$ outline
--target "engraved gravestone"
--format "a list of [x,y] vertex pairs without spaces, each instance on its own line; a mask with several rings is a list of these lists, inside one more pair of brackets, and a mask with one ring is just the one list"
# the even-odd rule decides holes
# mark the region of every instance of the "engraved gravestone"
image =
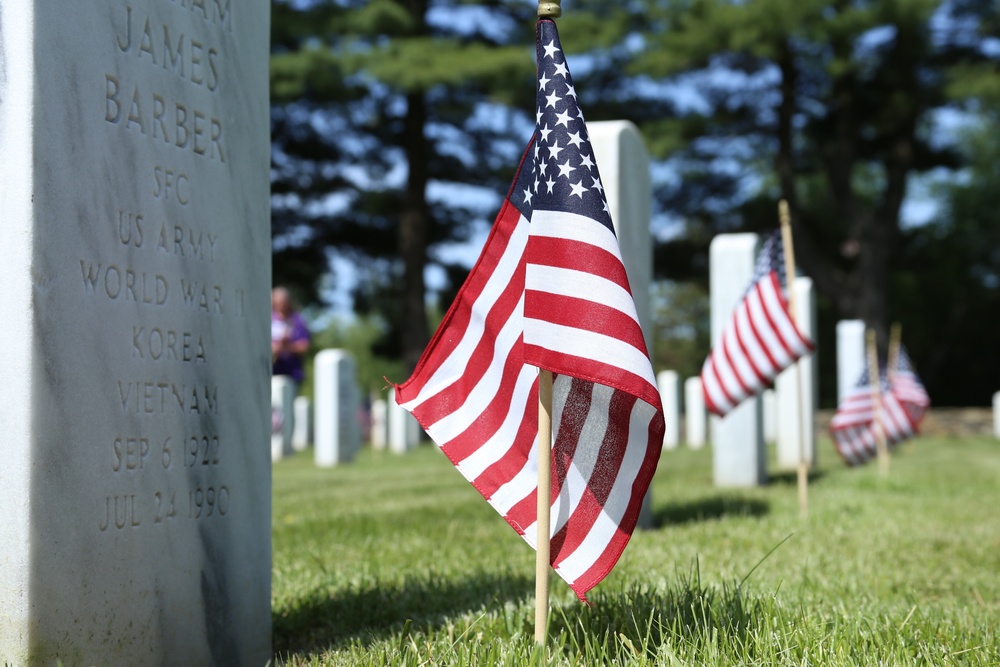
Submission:
[[270,658],[270,516],[268,300],[270,287],[268,65],[268,2],[230,0],[0,0],[0,259],[4,401],[0,402],[0,545],[0,665],[264,665]]

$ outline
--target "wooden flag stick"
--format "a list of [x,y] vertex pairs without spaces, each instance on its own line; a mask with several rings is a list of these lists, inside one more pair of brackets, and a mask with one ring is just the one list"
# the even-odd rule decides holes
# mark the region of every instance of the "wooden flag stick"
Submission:
[[536,573],[535,641],[537,645],[545,646],[547,633],[550,559],[551,454],[552,412],[552,391],[553,377],[551,371],[540,369],[539,376],[538,460]]
[[878,355],[876,343],[876,337],[874,329],[867,329],[867,349],[870,383],[872,396],[873,426],[881,475],[884,477],[889,475],[889,456],[882,416],[880,371],[878,363]]
[[[795,364],[796,372],[796,392],[795,403],[798,416],[799,430],[798,436],[799,444],[799,462],[797,472],[797,480],[800,514],[803,518],[808,515],[808,472],[809,458],[806,449],[806,427],[805,420],[807,416],[803,414],[803,402],[802,397],[803,391],[801,366],[798,360]],[[795,288],[795,263],[789,206],[786,200],[782,199],[779,203],[779,213],[785,262],[786,280],[788,294],[789,314],[793,323],[798,327],[797,318],[797,302]]]
[[888,350],[887,365],[887,378],[890,385],[894,382],[896,372],[898,365],[901,340],[901,324],[897,322],[893,324],[890,330],[890,338]]
[[[538,461],[536,557],[536,580],[535,637],[536,644],[543,649],[546,643],[548,616],[550,560],[551,472],[552,420],[552,394],[553,376],[551,371],[539,369]],[[561,0],[539,1],[537,9],[538,18],[554,19],[561,16]],[[540,660],[545,655],[543,650],[540,654]]]

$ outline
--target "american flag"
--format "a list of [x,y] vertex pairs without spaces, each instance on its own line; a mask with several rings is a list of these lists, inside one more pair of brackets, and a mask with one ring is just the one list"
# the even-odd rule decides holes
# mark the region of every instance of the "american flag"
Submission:
[[780,232],[775,232],[765,242],[758,255],[755,273],[747,291],[737,306],[703,365],[701,377],[707,410],[719,416],[724,416],[746,398],[756,395],[772,384],[777,374],[814,349],[814,345],[795,325],[789,313],[788,302],[782,290],[785,282],[783,249]]
[[882,432],[889,449],[916,433],[916,426],[906,409],[890,386],[884,373],[880,373],[880,419],[876,422],[869,367],[867,363],[857,383],[841,400],[831,422],[830,430],[837,451],[848,465],[855,466],[866,462],[877,455],[878,429]]
[[930,406],[930,398],[915,371],[911,361],[904,347],[900,346],[897,362],[890,386],[890,390],[908,414],[915,430],[917,429]]
[[536,130],[478,261],[409,380],[397,388],[400,404],[409,409],[462,474],[532,547],[536,546],[538,367],[553,371],[553,439],[552,456],[550,564],[581,598],[612,569],[630,538],[662,447],[664,422],[660,399],[584,121],[554,22],[540,19],[536,27],[537,77]]

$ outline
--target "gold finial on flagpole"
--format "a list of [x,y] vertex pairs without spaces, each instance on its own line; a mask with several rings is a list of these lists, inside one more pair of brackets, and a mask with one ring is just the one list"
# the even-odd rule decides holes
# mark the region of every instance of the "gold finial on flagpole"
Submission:
[[537,13],[539,18],[549,18],[554,19],[560,17],[562,13],[561,8],[561,0],[539,1]]

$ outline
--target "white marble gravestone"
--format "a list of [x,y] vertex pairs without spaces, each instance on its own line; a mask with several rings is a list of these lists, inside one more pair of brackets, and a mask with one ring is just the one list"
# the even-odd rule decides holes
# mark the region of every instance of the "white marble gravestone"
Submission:
[[305,396],[299,396],[294,399],[293,406],[293,410],[294,420],[292,438],[292,448],[296,451],[302,451],[308,448],[309,444],[313,442],[312,423],[312,408],[310,399]]
[[388,413],[388,405],[386,401],[382,399],[377,399],[372,402],[371,415],[371,434],[370,439],[373,450],[378,451],[385,451],[388,440],[388,425],[387,421]]
[[[776,442],[777,446],[777,464],[780,469],[796,469],[801,459],[800,440],[805,438],[804,451],[810,466],[816,465],[816,444],[815,413],[818,407],[818,358],[816,352],[804,357],[778,375],[774,382],[777,407]],[[796,324],[803,333],[815,342],[817,329],[815,292],[811,278],[799,276],[795,278],[796,301]]]
[[[727,487],[748,487],[760,485],[766,480],[766,451],[763,443],[761,399],[753,396],[745,400],[723,418],[712,416],[713,474],[715,485]],[[710,284],[711,328],[713,345],[717,344],[735,308],[745,293],[753,277],[759,240],[757,234],[719,234],[710,243]]]
[[665,417],[665,432],[663,445],[664,449],[675,449],[679,446],[680,436],[681,400],[679,376],[677,372],[668,370],[657,373],[657,382]]
[[0,260],[4,399],[0,405],[3,460],[0,480],[0,665],[262,665],[271,659],[271,482],[268,446],[270,241],[269,200],[268,2],[257,1],[72,0],[0,0]]
[[842,320],[837,323],[836,328],[837,349],[836,353],[837,363],[837,397],[838,403],[858,383],[866,365],[866,328],[864,322],[860,320]]
[[296,385],[292,378],[278,375],[271,378],[271,461],[278,461],[290,455],[294,452],[292,445],[292,439],[294,428],[294,404]]
[[[640,132],[632,122],[619,120],[588,123],[588,131],[598,167],[639,319],[648,351],[652,352],[652,320],[650,298],[650,285],[652,278],[652,246],[650,229],[652,200],[652,193],[649,156]],[[653,526],[651,490],[644,500],[638,521],[639,527],[648,528]]]
[[993,395],[993,409],[994,431],[994,437],[1000,440],[1000,390]]
[[696,449],[702,448],[706,442],[707,420],[702,384],[699,376],[686,378],[684,385],[685,439],[689,448]]
[[328,349],[317,353],[314,362],[314,395],[316,404],[314,413],[315,459],[316,466],[327,467],[351,461],[360,448],[360,432],[357,416],[359,404],[355,365],[353,359],[347,352],[337,349]]
[[762,409],[762,432],[765,443],[772,443],[776,441],[777,434],[778,412],[778,407],[775,389],[766,389],[761,393]]
[[388,414],[387,419],[388,449],[392,452],[398,454],[404,454],[419,445],[419,424],[413,416],[403,408],[399,406],[395,399],[395,391],[390,389],[388,394],[387,409]]

